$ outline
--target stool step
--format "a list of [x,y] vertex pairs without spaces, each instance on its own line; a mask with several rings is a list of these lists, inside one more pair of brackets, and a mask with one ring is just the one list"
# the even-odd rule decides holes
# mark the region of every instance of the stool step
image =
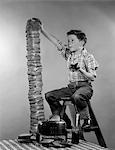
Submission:
[[61,96],[60,101],[64,100],[62,101],[71,101],[71,97],[62,97]]
[[84,132],[87,132],[94,131],[99,128],[97,127],[99,126],[91,126],[91,127],[83,129]]
[[72,105],[74,104],[70,101],[64,101],[64,105]]

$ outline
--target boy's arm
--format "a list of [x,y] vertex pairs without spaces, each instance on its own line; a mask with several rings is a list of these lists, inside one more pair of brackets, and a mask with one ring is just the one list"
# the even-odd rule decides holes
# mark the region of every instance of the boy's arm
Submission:
[[47,32],[43,27],[43,25],[41,25],[41,32],[53,45],[57,47],[58,51],[60,51],[62,56],[65,58],[66,61],[69,55],[69,49],[65,48],[68,46],[62,45],[64,44],[60,41],[53,35]]
[[97,76],[93,76],[95,75],[90,72],[86,72],[84,69],[80,68],[79,71],[85,75],[89,80],[94,81],[94,80],[96,77]]
[[63,46],[61,42],[54,36],[47,32],[43,27],[42,25],[41,27],[41,33],[54,45],[59,49],[57,50],[62,50]]
[[89,57],[87,59],[87,64],[84,58],[84,62],[87,68],[87,71],[86,71],[81,68],[79,69],[81,73],[82,72],[89,80],[94,81],[94,80],[96,77],[96,71],[99,66],[93,55],[89,55]]

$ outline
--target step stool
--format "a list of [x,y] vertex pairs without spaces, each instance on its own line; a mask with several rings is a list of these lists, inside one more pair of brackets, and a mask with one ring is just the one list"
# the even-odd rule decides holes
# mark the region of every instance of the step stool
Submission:
[[[91,119],[91,127],[87,129],[83,130],[82,131],[82,139],[84,139],[85,141],[83,134],[85,132],[87,132],[94,131],[98,142],[100,146],[107,148],[106,144],[104,139],[100,128],[94,113],[92,109],[90,101],[87,101],[89,112]],[[71,99],[71,97],[61,97],[60,101],[63,101],[63,105],[62,110],[60,114],[60,117],[63,118],[63,114],[65,113],[66,107],[67,105],[72,104]],[[76,104],[74,107],[75,107],[75,123],[77,127],[79,123],[78,120],[79,122],[78,114],[79,116],[79,114],[77,110]]]

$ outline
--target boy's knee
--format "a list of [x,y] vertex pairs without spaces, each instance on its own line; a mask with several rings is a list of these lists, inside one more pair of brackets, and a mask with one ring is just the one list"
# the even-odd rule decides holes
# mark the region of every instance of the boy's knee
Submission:
[[50,94],[51,96],[50,92],[48,92],[46,93],[45,94],[46,101],[48,98],[49,100]]
[[87,102],[84,100],[82,98],[79,94],[75,94],[77,95],[73,95],[72,98],[73,103],[78,106],[78,107],[82,109],[86,107],[87,106]]
[[72,95],[73,104],[74,102],[75,104],[78,100],[79,102],[81,98],[80,95],[76,94],[77,95]]
[[45,93],[45,99],[49,102],[50,101],[51,103],[52,98],[52,94],[53,96],[52,92],[49,92]]

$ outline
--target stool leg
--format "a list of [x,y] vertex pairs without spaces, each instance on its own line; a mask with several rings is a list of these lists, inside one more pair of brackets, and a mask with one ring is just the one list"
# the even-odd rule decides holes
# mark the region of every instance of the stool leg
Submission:
[[75,127],[79,127],[80,125],[80,114],[78,112],[76,104],[74,107],[75,109]]
[[62,120],[66,109],[65,100],[63,103],[62,110],[60,112],[60,117]]
[[77,128],[78,126],[79,130],[79,139],[86,141],[84,137],[82,127],[81,129],[80,119],[80,115],[78,111],[76,104],[74,107],[75,107],[75,128]]
[[90,114],[91,118],[93,122],[93,125],[97,126],[99,128],[95,129],[95,134],[97,138],[99,145],[103,146],[103,147],[107,148],[107,146],[104,139],[100,128],[97,120],[91,106],[90,101],[87,102]]

